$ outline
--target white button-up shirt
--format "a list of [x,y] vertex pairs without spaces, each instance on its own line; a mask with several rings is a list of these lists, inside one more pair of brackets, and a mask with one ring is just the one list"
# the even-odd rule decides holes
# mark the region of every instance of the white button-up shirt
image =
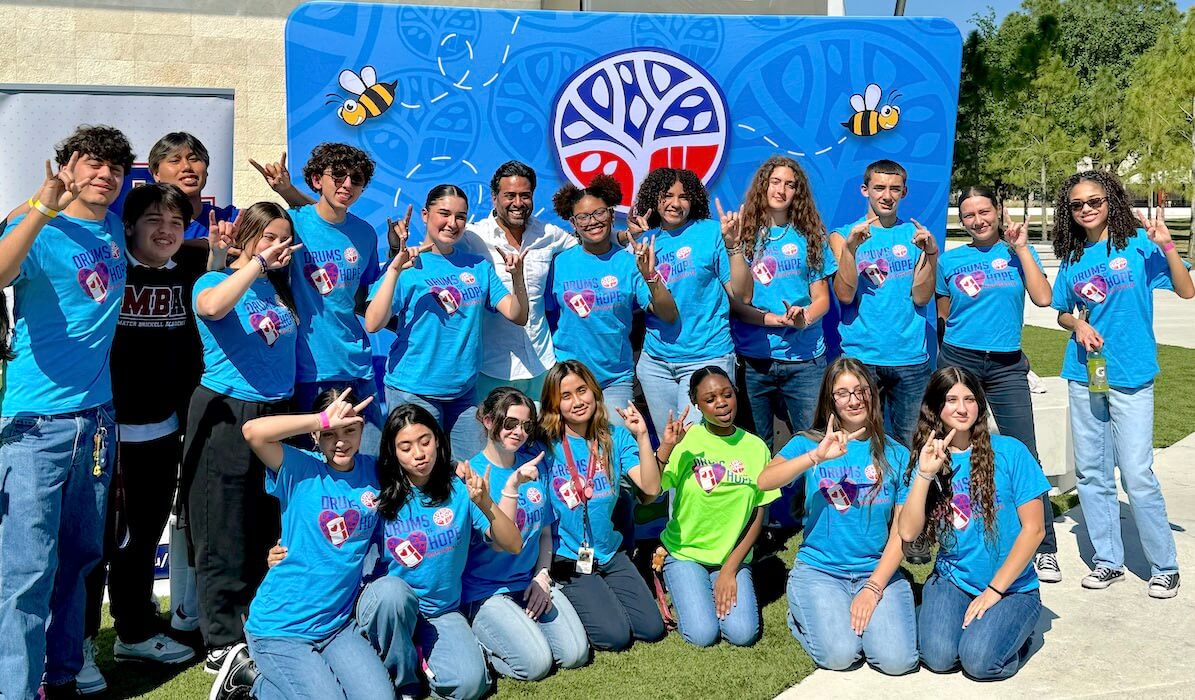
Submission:
[[545,298],[547,282],[553,258],[562,251],[578,244],[575,237],[558,226],[547,224],[534,217],[529,218],[522,240],[522,250],[512,247],[493,213],[485,219],[468,225],[462,242],[469,251],[490,258],[500,278],[508,289],[513,289],[512,277],[506,270],[504,261],[495,248],[512,254],[527,250],[524,260],[524,276],[529,302],[527,326],[518,326],[499,314],[490,313],[484,314],[482,374],[498,379],[528,379],[544,373],[556,363],[550,331],[545,318]]

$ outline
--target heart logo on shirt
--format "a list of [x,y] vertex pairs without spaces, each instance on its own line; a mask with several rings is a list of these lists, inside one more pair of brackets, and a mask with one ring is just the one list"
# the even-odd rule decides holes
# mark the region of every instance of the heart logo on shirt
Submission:
[[304,273],[306,277],[312,284],[320,295],[329,295],[336,286],[339,276],[339,270],[337,265],[331,261],[321,266],[317,266],[313,264],[309,263],[304,266]]
[[836,482],[829,478],[823,478],[819,483],[819,490],[825,500],[840,513],[845,513],[855,501],[858,494],[858,485],[845,477],[840,481]]
[[956,287],[972,298],[977,297],[982,289],[986,278],[985,273],[980,269],[968,274],[955,275],[954,282]]
[[580,503],[580,497],[572,481],[561,477],[555,477],[552,482],[552,490],[557,493],[564,505],[571,510],[576,508]]
[[757,262],[752,267],[752,273],[756,280],[767,286],[775,277],[777,269],[777,262],[775,258],[771,256],[767,256]]
[[669,281],[672,270],[672,266],[668,263],[662,263],[657,265],[656,272],[666,285]]
[[107,296],[110,278],[110,274],[106,263],[98,262],[94,268],[83,268],[78,270],[77,277],[78,282],[85,292],[96,302],[102,302]]
[[421,562],[427,552],[429,543],[427,535],[422,530],[417,530],[410,533],[405,540],[397,537],[389,537],[386,541],[386,546],[393,558],[409,568],[414,568]]
[[250,316],[250,324],[259,335],[263,338],[267,345],[272,347],[281,335],[281,328],[282,324],[280,316],[274,310],[269,310],[265,314],[255,313]]
[[702,463],[694,464],[692,468],[697,482],[706,493],[712,492],[725,477],[727,471],[725,467],[721,462],[716,463]]
[[463,297],[460,291],[457,287],[451,285],[447,287],[434,286],[430,290],[430,292],[444,311],[450,315],[456,313],[459,309],[462,303]]
[[951,502],[951,521],[956,530],[964,530],[968,527],[972,514],[972,507],[971,500],[968,494],[964,493],[957,493],[953,495]]
[[1107,298],[1108,288],[1107,280],[1101,275],[1097,274],[1085,281],[1075,283],[1073,288],[1077,295],[1093,303],[1101,303]]
[[361,513],[355,509],[350,509],[341,514],[331,510],[324,509],[319,516],[319,523],[321,531],[331,544],[339,548],[352,537],[361,521]]
[[522,531],[527,522],[527,515],[526,510],[520,507],[516,512],[515,524],[520,531]]
[[569,291],[564,294],[564,298],[566,305],[574,311],[580,318],[586,318],[593,309],[596,297],[594,290],[590,289],[585,289],[578,292]]
[[890,271],[890,265],[886,258],[880,258],[872,262],[861,262],[858,266],[858,271],[868,277],[874,285],[878,287],[883,285]]

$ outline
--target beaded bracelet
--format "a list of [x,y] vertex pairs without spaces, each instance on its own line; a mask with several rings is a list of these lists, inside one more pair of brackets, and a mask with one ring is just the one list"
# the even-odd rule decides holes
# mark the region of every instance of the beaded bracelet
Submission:
[[260,265],[263,272],[268,272],[268,264],[262,254],[257,254],[252,258]]
[[877,584],[870,580],[868,580],[863,587],[868,590],[872,592],[876,595],[878,601],[882,600],[884,594],[882,589]]

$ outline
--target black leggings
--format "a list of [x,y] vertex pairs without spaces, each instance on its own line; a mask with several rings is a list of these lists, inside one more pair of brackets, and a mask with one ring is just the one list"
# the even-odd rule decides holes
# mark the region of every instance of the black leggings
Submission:
[[575,573],[574,560],[557,557],[554,562],[551,573],[554,580],[561,583],[562,591],[576,610],[593,648],[606,651],[619,651],[630,647],[633,640],[655,641],[664,637],[666,630],[658,608],[651,592],[637,570],[624,552],[620,551],[605,565],[594,564],[594,573],[585,575]]

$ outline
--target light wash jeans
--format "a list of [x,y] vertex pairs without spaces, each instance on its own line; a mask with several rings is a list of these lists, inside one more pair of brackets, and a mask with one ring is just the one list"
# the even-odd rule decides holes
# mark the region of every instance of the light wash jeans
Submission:
[[625,426],[625,422],[615,409],[625,410],[633,398],[633,382],[614,383],[608,387],[602,389],[603,397],[609,420],[610,426]]
[[367,585],[358,598],[355,620],[380,656],[386,669],[394,679],[395,688],[402,693],[417,694],[419,683],[417,672],[421,659],[431,695],[456,700],[477,700],[489,691],[491,683],[483,651],[468,622],[459,612],[449,612],[436,617],[427,617],[418,611],[418,599],[412,588],[397,576],[383,576]]
[[1094,551],[1094,565],[1120,569],[1125,564],[1120,519],[1120,511],[1114,470],[1118,467],[1145,557],[1150,564],[1151,576],[1178,572],[1175,543],[1160,485],[1153,470],[1154,383],[1135,389],[1111,387],[1107,393],[1091,393],[1085,383],[1070,381],[1068,385],[1071,423],[1079,496],[1087,529]]
[[717,644],[720,638],[735,646],[749,646],[758,641],[761,632],[760,613],[755,593],[750,565],[740,565],[736,573],[737,598],[728,615],[722,619],[717,618],[714,597],[714,584],[719,574],[720,567],[708,567],[696,562],[678,559],[669,556],[665,559],[663,575],[677,613],[678,630],[685,641],[699,647],[708,647]]
[[476,445],[479,425],[472,414],[476,409],[476,402],[473,388],[456,398],[444,400],[425,397],[387,386],[385,390],[387,410],[391,412],[398,406],[405,403],[412,403],[420,406],[429,411],[449,437],[454,460],[465,460],[475,455],[481,448]]
[[342,628],[325,639],[314,641],[293,637],[257,637],[246,631],[246,641],[260,674],[253,685],[252,694],[258,700],[282,700],[299,699],[322,700],[326,698],[380,698],[392,695],[393,689],[389,676],[371,645],[362,635],[356,623],[351,619]]
[[334,380],[310,383],[300,383],[295,386],[294,403],[296,411],[300,413],[309,412],[316,397],[323,392],[331,388],[351,386],[358,403],[373,395],[375,400],[366,407],[364,415],[365,422],[362,428],[360,453],[370,456],[377,457],[379,451],[382,427],[385,420],[382,410],[381,397],[377,396],[376,384],[373,378],[352,381],[346,380]]
[[796,639],[819,667],[834,670],[846,670],[863,658],[873,667],[886,675],[901,675],[913,671],[918,666],[917,629],[912,592],[908,582],[898,570],[884,588],[884,594],[862,635],[857,635],[851,628],[851,603],[869,578],[868,573],[848,577],[823,571],[797,560],[788,579],[789,626]]
[[[111,404],[76,412],[46,416],[0,416],[0,697],[24,700],[36,696],[44,674],[48,685],[62,685],[73,681],[83,665],[82,651],[86,597],[85,578],[102,557],[108,489],[115,463],[118,435]],[[97,460],[96,431],[103,435]]]
[[532,620],[525,612],[524,591],[499,594],[464,605],[462,612],[471,622],[473,631],[495,670],[502,675],[522,681],[539,681],[551,672],[553,661],[563,669],[579,668],[589,660],[589,647],[584,628],[571,603],[557,587],[553,586],[551,593],[552,607],[537,620]]
[[689,397],[689,382],[693,373],[707,366],[717,366],[726,372],[733,385],[735,376],[736,356],[732,353],[723,356],[695,362],[674,363],[652,357],[645,352],[640,354],[636,372],[646,399],[650,416],[658,437],[666,422],[670,410],[676,418],[687,407],[691,407],[686,421],[698,423],[702,415]]
[[927,668],[936,673],[948,673],[961,666],[964,673],[976,680],[1001,680],[1015,675],[1028,655],[1028,641],[1037,623],[1041,607],[1039,590],[1008,594],[963,630],[962,621],[974,597],[934,571],[925,583],[918,621],[921,658]]

